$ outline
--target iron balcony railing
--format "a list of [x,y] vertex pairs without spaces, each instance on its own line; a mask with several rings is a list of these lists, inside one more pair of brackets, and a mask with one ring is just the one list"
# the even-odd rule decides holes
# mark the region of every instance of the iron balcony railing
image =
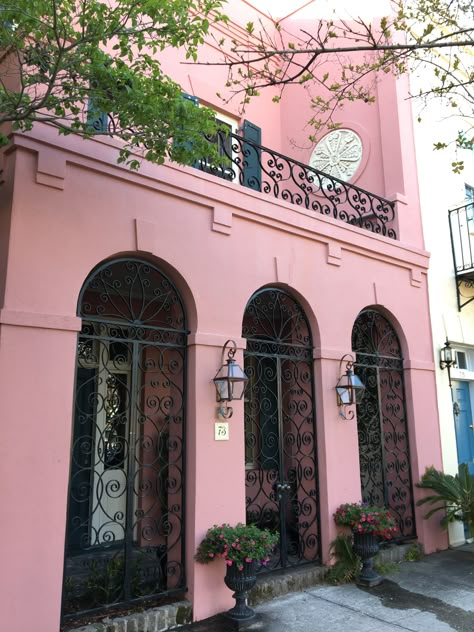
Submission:
[[463,297],[461,293],[461,284],[469,288],[474,288],[474,201],[449,211],[449,223],[455,276],[457,289],[458,309],[460,310],[474,299],[474,297]]
[[[265,193],[309,210],[393,239],[398,239],[395,228],[396,218],[394,203],[383,198],[295,160],[245,138],[226,131],[220,131],[208,138],[209,142],[216,145],[223,160],[222,164],[214,164],[208,160],[198,160],[192,165],[200,170],[232,182],[236,182],[251,189]],[[90,124],[99,134],[106,130],[113,135],[115,128],[115,120],[108,114],[89,109]]]
[[196,162],[194,166],[201,170],[232,182],[236,182],[251,189],[263,192],[306,209],[394,239],[398,239],[395,228],[395,210],[394,203],[288,157],[261,145],[256,144],[234,134],[219,133],[208,140],[217,144],[221,155],[225,158],[220,166],[204,160]]

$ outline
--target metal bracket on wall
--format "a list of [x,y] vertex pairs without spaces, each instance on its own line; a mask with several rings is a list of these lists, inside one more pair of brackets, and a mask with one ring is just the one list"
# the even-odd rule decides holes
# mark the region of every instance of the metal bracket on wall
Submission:
[[474,278],[461,276],[456,275],[456,283],[457,297],[458,311],[462,311],[462,308],[466,306],[474,300],[474,296],[468,297],[463,296],[461,292],[461,286],[464,286],[465,289],[474,289]]

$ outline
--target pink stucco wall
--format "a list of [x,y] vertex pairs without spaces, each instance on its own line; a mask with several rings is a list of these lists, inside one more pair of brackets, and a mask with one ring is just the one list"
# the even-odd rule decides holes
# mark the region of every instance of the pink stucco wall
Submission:
[[[441,462],[427,291],[428,255],[423,249],[411,133],[402,85],[391,79],[380,90],[380,104],[371,110],[350,109],[343,122],[363,130],[370,143],[370,155],[358,185],[398,200],[400,241],[390,240],[188,168],[144,164],[138,174],[115,165],[116,151],[113,142],[58,138],[55,131],[42,125],[29,135],[15,135],[7,152],[1,211],[2,276],[5,288],[0,314],[0,489],[4,517],[2,521],[0,591],[5,597],[1,623],[8,632],[54,632],[59,628],[76,345],[80,321],[76,318],[78,294],[90,271],[100,262],[118,255],[141,255],[167,272],[181,292],[189,319],[186,542],[188,586],[196,620],[229,607],[232,598],[222,582],[223,566],[196,566],[192,554],[207,528],[216,522],[245,520],[243,403],[235,403],[229,442],[214,442],[215,392],[211,381],[219,365],[222,344],[231,337],[239,344],[238,362],[242,363],[242,317],[248,300],[257,289],[269,285],[287,288],[304,307],[313,335],[322,549],[323,561],[327,560],[329,543],[337,533],[331,515],[339,503],[360,500],[357,424],[339,418],[334,389],[342,355],[351,351],[351,330],[358,313],[369,305],[381,310],[397,329],[403,348],[413,481],[417,482],[427,466],[441,467]],[[246,116],[264,129],[264,145],[290,152],[289,138],[301,131],[288,102],[280,110],[263,98],[252,105]],[[447,544],[435,523],[423,521],[417,510],[417,535],[428,553]],[[201,87],[203,100],[213,103],[212,81],[200,70],[191,86]],[[302,108],[304,93],[290,92],[293,111]],[[175,65],[185,84],[191,71]]]

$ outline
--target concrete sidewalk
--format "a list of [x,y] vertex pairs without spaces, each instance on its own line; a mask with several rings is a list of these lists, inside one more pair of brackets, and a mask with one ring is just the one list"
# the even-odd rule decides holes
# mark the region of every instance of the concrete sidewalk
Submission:
[[[474,544],[430,555],[417,562],[404,562],[399,565],[400,571],[392,574],[379,586],[369,589],[350,584],[339,586],[321,585],[282,597],[255,607],[257,615],[254,621],[239,629],[248,632],[399,632],[403,630],[415,632],[474,632]],[[188,630],[194,632],[233,632],[239,628],[221,614],[204,621],[181,627],[180,631]]]

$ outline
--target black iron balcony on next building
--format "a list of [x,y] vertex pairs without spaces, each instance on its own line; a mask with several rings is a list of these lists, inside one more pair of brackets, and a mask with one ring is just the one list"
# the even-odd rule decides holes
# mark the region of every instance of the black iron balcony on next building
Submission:
[[474,287],[474,202],[470,202],[462,206],[449,211],[449,220],[451,241],[453,257],[457,296],[458,309],[459,311],[474,300],[474,293],[471,291]]
[[218,145],[219,153],[228,160],[219,165],[210,164],[204,160],[198,161],[194,164],[196,168],[224,179],[273,196],[319,214],[324,215],[396,240],[394,203],[265,147],[236,134],[219,132],[216,136],[210,137],[209,141]]

